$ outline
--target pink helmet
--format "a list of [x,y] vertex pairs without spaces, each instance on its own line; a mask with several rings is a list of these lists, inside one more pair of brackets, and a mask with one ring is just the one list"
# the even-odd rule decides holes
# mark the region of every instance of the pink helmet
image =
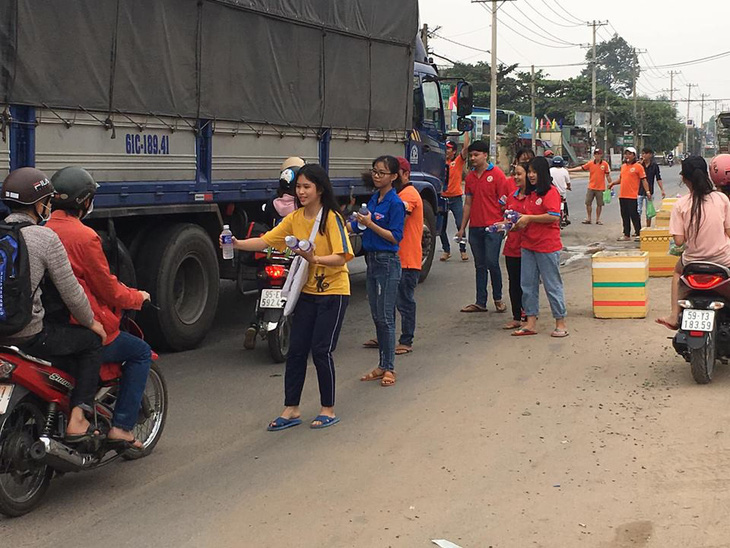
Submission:
[[730,186],[730,154],[719,154],[712,159],[710,163],[709,170],[710,176],[712,180],[717,187],[721,187]]

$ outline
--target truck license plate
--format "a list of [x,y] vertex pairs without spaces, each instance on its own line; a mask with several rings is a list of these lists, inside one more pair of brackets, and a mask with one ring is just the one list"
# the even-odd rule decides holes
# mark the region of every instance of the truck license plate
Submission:
[[4,414],[7,410],[8,406],[10,402],[14,387],[14,385],[10,384],[0,384],[0,415]]
[[684,331],[693,331],[712,332],[714,325],[715,311],[711,310],[706,310],[684,309],[682,316],[682,320],[681,329]]
[[282,297],[280,289],[262,289],[259,304],[259,308],[280,309],[284,307],[284,301]]

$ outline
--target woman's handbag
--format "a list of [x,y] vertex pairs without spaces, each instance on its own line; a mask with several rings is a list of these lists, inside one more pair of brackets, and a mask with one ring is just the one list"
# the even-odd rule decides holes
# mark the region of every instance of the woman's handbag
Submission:
[[[288,316],[293,312],[303,287],[308,279],[309,264],[302,256],[298,255],[294,258],[290,267],[288,276],[282,288],[282,298],[286,300],[283,315]],[[321,208],[315,220],[309,240],[313,247],[315,238],[320,226],[322,214]]]

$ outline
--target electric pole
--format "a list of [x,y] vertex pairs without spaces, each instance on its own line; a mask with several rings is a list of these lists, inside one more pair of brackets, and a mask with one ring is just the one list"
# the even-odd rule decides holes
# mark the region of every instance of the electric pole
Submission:
[[608,22],[598,22],[594,20],[587,25],[592,26],[592,80],[591,125],[590,137],[591,141],[591,148],[595,147],[597,143],[596,134],[596,78],[597,67],[596,52],[596,35],[597,27],[608,25]]
[[701,114],[700,133],[701,137],[700,142],[701,146],[700,155],[704,155],[705,143],[705,139],[706,133],[704,129],[704,106],[705,98],[711,95],[704,93],[700,95],[701,99]]
[[[603,150],[604,154],[608,154],[608,95],[606,92],[604,95],[604,146]],[[609,158],[609,164],[610,162],[610,155]]]
[[691,87],[696,87],[699,85],[695,84],[687,83],[688,90],[687,103],[687,113],[685,127],[686,125],[685,132],[685,137],[684,150],[685,154],[689,152],[689,137],[690,107],[690,103]]
[[671,71],[670,69],[669,73],[670,77],[670,90],[669,88],[670,95],[670,103],[672,104],[673,108],[676,108],[676,105],[674,104],[673,97],[674,91],[678,91],[680,90],[674,88],[673,79],[674,81],[674,76],[679,74],[682,72],[680,71]]
[[421,39],[423,43],[427,56],[428,54],[428,43],[429,33],[428,24],[424,24],[421,31]]
[[531,143],[532,151],[536,153],[536,121],[535,117],[536,113],[535,104],[536,97],[535,96],[535,68],[533,64],[531,67],[531,81],[530,85],[531,93],[530,92],[531,100],[531,118],[532,122],[531,135]]

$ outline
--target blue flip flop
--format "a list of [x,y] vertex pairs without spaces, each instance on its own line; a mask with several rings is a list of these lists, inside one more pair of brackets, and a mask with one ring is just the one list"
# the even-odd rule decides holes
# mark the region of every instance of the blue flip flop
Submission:
[[[310,428],[315,429],[319,429],[326,428],[333,425],[338,423],[341,419],[338,417],[331,417],[323,415],[319,415],[313,419]],[[316,421],[322,423],[318,425],[312,424]]]
[[286,429],[292,427],[296,426],[302,423],[301,418],[297,418],[287,419],[283,417],[278,417],[268,425],[267,430],[270,431],[278,431]]

